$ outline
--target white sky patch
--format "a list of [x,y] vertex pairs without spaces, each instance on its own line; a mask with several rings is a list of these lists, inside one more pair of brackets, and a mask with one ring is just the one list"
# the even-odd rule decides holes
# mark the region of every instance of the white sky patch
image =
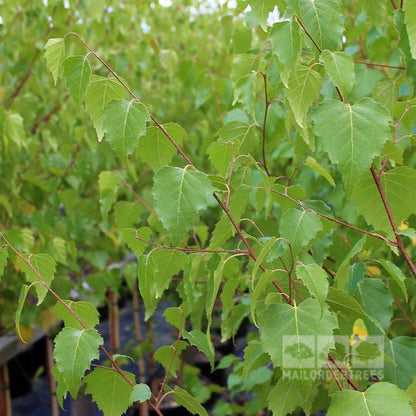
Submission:
[[347,39],[344,35],[342,38],[342,43],[346,43]]
[[70,7],[70,3],[69,0],[64,0],[63,5],[64,3],[64,8],[67,9],[71,8]]
[[168,8],[166,7],[171,7],[172,5],[172,1],[170,0],[159,0],[159,4],[163,7]]
[[149,33],[151,30],[151,26],[148,25],[145,20],[142,20],[141,25],[141,27],[144,33]]
[[1,15],[0,18],[0,25],[3,25],[3,19]]

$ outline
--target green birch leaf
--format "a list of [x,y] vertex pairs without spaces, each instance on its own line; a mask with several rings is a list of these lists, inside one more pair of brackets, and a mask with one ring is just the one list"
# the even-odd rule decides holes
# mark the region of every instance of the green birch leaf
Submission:
[[[397,90],[396,83],[392,80],[388,78],[385,78],[378,80],[374,88],[372,96],[374,99],[376,101],[383,105],[383,106],[390,114],[394,114],[396,102],[397,102]],[[386,142],[386,144],[390,143],[394,144],[394,142]]]
[[104,221],[107,219],[109,211],[116,200],[119,186],[120,182],[120,178],[118,174],[114,172],[110,171],[102,171],[99,175],[98,186],[99,184],[100,198],[100,208],[102,217]]
[[[154,359],[161,363],[165,370],[165,371],[169,371],[169,375],[173,377],[177,377],[177,372],[181,365],[181,361],[179,357],[183,350],[185,350],[189,345],[186,341],[180,340],[176,347],[176,352],[172,345],[162,346],[155,352]],[[173,354],[174,356],[173,361],[172,358]]]
[[164,249],[156,249],[147,256],[152,256],[152,262],[156,268],[154,277],[155,287],[155,294],[157,298],[160,298],[165,290],[169,287],[172,277],[177,274],[186,267],[188,260],[188,256],[183,251]]
[[138,286],[140,294],[143,299],[145,307],[145,320],[148,320],[152,315],[158,304],[159,300],[156,296],[155,274],[157,273],[157,269],[153,257],[149,256],[140,256],[138,259]]
[[393,301],[392,296],[385,284],[379,279],[374,278],[372,279],[366,279],[358,283],[353,295],[358,301],[373,323],[375,323],[377,327],[381,326],[385,331],[390,323],[392,316],[392,305]]
[[104,342],[102,338],[95,329],[81,330],[73,328],[65,327],[55,338],[54,358],[57,368],[62,376],[65,386],[65,391],[69,391],[72,396],[76,397],[83,377],[85,372],[90,366],[91,361],[99,358],[99,351],[98,347]]
[[239,142],[234,142],[234,147],[232,143],[219,140],[214,142],[208,147],[207,152],[211,161],[215,167],[218,171],[220,175],[226,177],[232,160],[233,154],[233,146],[234,148],[234,155],[238,155]]
[[257,70],[259,60],[257,54],[239,54],[234,57],[232,64],[231,79],[236,83],[240,78]]
[[381,24],[385,24],[387,8],[387,4],[383,2],[379,2],[378,0],[367,0],[360,3],[360,5],[363,9],[364,12],[368,18],[372,20],[380,32]]
[[[83,379],[86,384],[85,392],[91,395],[94,401],[105,416],[119,416],[125,413],[131,402],[131,396],[133,392],[133,386],[120,374],[112,368],[101,368],[96,367]],[[135,379],[134,374],[123,371],[124,375],[133,383],[135,383]]]
[[106,104],[112,100],[124,98],[126,93],[122,85],[115,79],[111,77],[103,77],[96,75],[91,75],[84,97],[86,108],[90,116],[96,130],[98,141],[102,140],[104,135],[103,118],[103,114]]
[[275,387],[270,392],[267,398],[267,401],[269,405],[269,409],[272,410],[274,416],[286,416],[294,411],[297,407],[301,407],[309,415],[311,410],[307,411],[312,407],[313,398],[316,393],[316,390],[311,382],[294,378],[286,378],[282,377],[278,381]]
[[322,85],[322,79],[318,72],[317,72],[312,69],[302,65],[298,65],[289,80],[287,93],[287,97],[297,123],[300,127],[305,128],[308,126],[307,117],[307,113],[310,106],[317,97]]
[[389,123],[391,118],[382,106],[369,98],[365,98],[353,105],[332,99],[327,99],[311,112],[311,117],[315,124],[314,129],[316,135],[320,138],[322,147],[329,155],[332,162],[337,164],[342,174],[345,187],[347,191],[352,191],[359,177],[371,164],[374,158],[380,155],[384,142],[390,137]]
[[346,52],[333,52],[326,50],[321,52],[320,61],[324,63],[325,66],[325,70],[333,84],[339,88],[345,97],[351,90],[355,83],[355,76],[354,63],[351,57]]
[[214,348],[212,343],[210,339],[206,334],[199,330],[193,330],[189,332],[183,329],[182,334],[183,338],[189,341],[190,344],[195,346],[208,358],[211,368],[213,372],[215,363],[214,360]]
[[114,100],[105,106],[103,117],[103,124],[107,139],[110,143],[111,147],[120,158],[124,164],[128,165],[128,156],[132,154],[138,143],[138,138],[146,133],[146,124],[150,119],[147,109],[144,105],[133,100],[129,101],[125,100]]
[[337,289],[329,286],[329,291],[328,296],[326,301],[331,311],[335,313],[339,312],[350,318],[354,320],[363,318],[367,316],[358,301],[343,290]]
[[[403,166],[381,173],[381,184],[395,221],[399,225],[401,221],[406,219],[411,215],[415,213],[416,199],[416,170]],[[356,204],[358,213],[364,216],[368,224],[379,230],[386,232],[389,236],[393,237],[393,232],[378,190],[370,172],[366,172],[358,182],[352,194],[352,199]],[[407,197],[403,198],[404,194]]]
[[309,156],[306,160],[305,164],[317,172],[327,180],[331,185],[331,186],[335,187],[335,183],[334,180],[328,171],[317,162],[314,158]]
[[[99,314],[97,309],[90,302],[84,301],[80,301],[76,302],[71,300],[65,300],[64,302],[70,307],[89,329],[93,329],[99,322]],[[69,327],[81,330],[84,328],[80,323],[68,309],[62,303],[58,302],[54,307],[54,311],[59,318],[64,321],[65,327]]]
[[314,239],[319,231],[322,230],[322,224],[320,218],[312,212],[308,211],[303,211],[295,208],[291,208],[285,211],[281,217],[279,230],[281,236],[290,241],[294,250],[298,251],[303,247],[307,246],[310,241]]
[[150,399],[151,397],[151,392],[150,387],[146,384],[141,383],[135,385],[132,392],[131,391],[130,399],[130,403],[140,402],[144,402]]
[[333,331],[337,328],[337,323],[335,318],[325,307],[323,315],[318,300],[309,298],[298,305],[293,306],[286,304],[272,304],[265,307],[259,315],[259,320],[260,337],[264,350],[269,354],[274,365],[285,370],[299,370],[301,379],[308,376],[309,371],[315,371],[325,364],[329,350],[334,347]]
[[385,259],[379,259],[380,263],[395,281],[401,290],[407,302],[408,300],[407,290],[406,288],[405,281],[406,277],[402,272],[400,268],[390,261]]
[[350,262],[353,257],[362,250],[363,246],[365,242],[365,235],[359,240],[358,240],[344,259],[339,267],[335,277],[335,286],[339,289],[343,290],[347,284],[349,279],[349,272]]
[[302,44],[299,25],[296,20],[292,19],[293,20],[279,22],[275,23],[272,28],[269,37],[272,42],[272,47],[273,53],[277,55],[279,61],[283,64],[289,66],[291,70],[295,69],[297,60],[300,53]]
[[[139,158],[150,166],[155,172],[170,164],[172,157],[176,154],[177,150],[162,131],[158,127],[152,126],[147,128],[146,134],[140,138],[136,151]],[[174,123],[168,123],[163,126],[178,146],[182,146],[182,141],[186,133],[182,127]]]
[[300,16],[306,28],[321,49],[327,49],[332,50],[336,49],[341,45],[344,28],[341,9],[340,9],[338,0],[298,0],[298,5],[300,12]]
[[70,56],[64,60],[63,65],[63,76],[65,80],[66,86],[70,92],[75,102],[78,107],[81,105],[81,101],[85,93],[89,80],[91,72],[90,64],[86,56]]
[[206,308],[206,313],[208,324],[209,329],[212,322],[212,314],[214,307],[215,303],[223,276],[225,264],[225,255],[222,255],[218,266],[213,274],[211,274],[207,287]]
[[345,390],[336,392],[332,400],[328,410],[327,416],[380,416],[397,414],[401,416],[413,416],[413,412],[409,402],[409,398],[404,391],[400,390],[397,386],[386,382],[378,382],[369,387],[365,392],[361,392],[350,390]]
[[263,350],[261,342],[257,338],[249,341],[247,346],[244,350],[244,360],[243,377],[246,378],[250,372],[260,367],[262,367],[269,361],[269,357]]
[[21,289],[20,290],[17,308],[15,318],[16,330],[19,338],[22,342],[26,344],[26,340],[24,340],[20,331],[20,319],[21,315],[30,287],[29,285],[22,285]]
[[47,65],[52,74],[54,81],[55,86],[62,70],[61,69],[65,54],[65,44],[63,38],[50,38],[44,47],[45,52],[44,53],[47,63]]
[[251,315],[254,325],[258,326],[255,312],[257,304],[257,301],[261,295],[271,283],[274,277],[273,271],[268,270],[262,274],[259,279],[255,287],[251,287],[250,308]]
[[54,365],[52,369],[52,374],[57,384],[56,390],[56,394],[57,400],[62,410],[64,408],[63,404],[63,400],[65,399],[67,395],[67,391],[65,387],[65,383],[56,365]]
[[[46,254],[38,254],[34,255],[23,255],[30,263],[36,271],[36,272],[31,268],[27,262],[23,260],[19,257],[17,262],[25,273],[27,281],[32,283],[36,282],[40,282],[44,281],[49,287],[51,285],[56,269],[56,263],[53,258]],[[43,301],[45,297],[48,292],[47,288],[41,284],[36,284],[35,287],[37,294],[38,300],[37,304],[40,305]]]
[[385,360],[384,367],[384,378],[385,380],[395,384],[400,388],[405,389],[409,387],[415,378],[416,374],[416,338],[405,336],[400,336],[386,340],[384,352],[391,358],[393,362],[389,360]]
[[0,246],[0,282],[3,275],[4,270],[7,264],[8,254],[8,247],[6,246]]
[[116,226],[120,229],[137,226],[141,221],[141,215],[144,209],[142,205],[136,202],[124,201],[118,201],[114,207],[114,217]]
[[267,23],[268,17],[270,12],[272,12],[276,4],[275,0],[250,0],[249,3],[253,12],[260,24],[263,30],[266,31],[267,29]]
[[[9,198],[4,195],[0,195],[0,203],[4,208],[6,211],[8,216],[11,218],[13,217],[13,211],[11,203],[9,202]],[[0,263],[1,265],[1,261],[0,259]],[[0,249],[1,251],[1,246]]]
[[177,167],[165,167],[157,172],[154,177],[154,184],[153,193],[155,200],[156,210],[165,228],[171,233],[173,240],[178,241],[185,237],[187,233],[197,221],[199,217],[199,211],[206,208],[212,197],[213,188],[206,174],[199,171],[194,171]]
[[138,259],[143,253],[148,244],[138,239],[137,236],[145,240],[149,241],[152,234],[152,230],[148,227],[143,227],[137,230],[130,228],[125,228],[121,230],[121,237],[131,250],[135,253]]
[[258,126],[254,123],[251,124],[239,121],[233,121],[226,124],[220,129],[218,131],[219,136],[221,140],[227,142],[229,141],[237,143],[239,147],[235,146],[235,154],[246,154],[250,152],[253,148],[257,146],[259,139],[259,131]]
[[315,263],[306,265],[298,264],[296,267],[296,274],[299,279],[305,284],[312,296],[316,298],[320,305],[322,313],[323,313],[325,305],[325,300],[327,296],[328,292],[329,283],[328,282],[327,275],[323,269]]
[[15,113],[8,111],[5,117],[5,135],[19,147],[26,145],[25,140],[26,135],[24,129],[24,121],[21,115],[17,113]]
[[174,399],[176,403],[185,407],[188,411],[194,415],[209,416],[207,412],[201,404],[189,393],[185,390],[176,385],[174,388],[173,392]]
[[405,13],[404,19],[407,31],[412,58],[416,60],[416,4],[414,0],[406,0],[403,4],[404,15]]
[[241,103],[249,115],[254,115],[254,107],[256,87],[256,80],[257,76],[256,73],[251,73],[240,78],[235,85],[234,93],[233,106],[237,103]]

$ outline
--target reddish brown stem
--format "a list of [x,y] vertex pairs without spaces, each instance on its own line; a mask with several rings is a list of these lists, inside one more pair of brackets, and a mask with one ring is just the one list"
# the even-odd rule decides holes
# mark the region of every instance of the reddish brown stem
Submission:
[[348,375],[345,370],[341,367],[337,361],[332,355],[331,353],[328,353],[328,357],[331,362],[335,365],[338,370],[343,376],[351,387],[355,390],[357,391],[361,391],[361,390]]
[[[249,256],[255,261],[257,260],[257,256],[252,249],[251,246],[245,237],[241,229],[236,222],[228,208],[222,202],[218,196],[214,192],[214,197],[217,201],[220,206],[226,214],[233,225],[240,238],[244,244],[247,248]],[[277,281],[273,280],[272,283],[275,287],[282,295],[289,304],[293,305],[293,300],[286,294]],[[266,271],[266,269],[261,263],[259,267],[262,271]]]
[[173,348],[173,351],[172,356],[170,360],[163,380],[160,387],[159,393],[156,399],[155,404],[158,408],[161,401],[161,400],[164,388],[175,358],[177,353],[178,346],[182,336],[182,330],[184,322],[184,318],[182,309],[180,309],[181,314],[181,318],[179,326],[177,339]]
[[302,22],[297,16],[296,19],[300,26],[301,26],[305,33],[312,42],[316,48],[321,54],[322,50],[318,44],[316,42],[312,36],[308,31]]
[[[108,64],[89,46],[81,36],[74,32],[69,32],[64,35],[63,39],[65,39],[68,35],[72,35],[78,38],[83,44],[90,52],[117,80],[126,90],[136,102],[141,103],[139,99],[128,86]],[[168,139],[185,160],[191,168],[196,169],[190,160],[167,131],[162,124],[160,124],[156,118],[149,112],[149,115],[152,120]]]
[[262,150],[263,166],[267,174],[267,176],[270,176],[270,173],[268,169],[266,159],[265,152],[266,130],[267,119],[268,113],[268,109],[270,104],[268,100],[267,83],[267,74],[263,72],[260,72],[263,78],[264,86],[265,106],[263,124],[262,129],[261,127],[262,133]]
[[379,193],[386,213],[389,221],[394,233],[396,240],[396,244],[399,250],[403,256],[410,269],[416,279],[416,268],[411,259],[404,245],[398,229],[397,225],[395,221],[389,204],[385,193],[382,187],[381,182],[381,178],[377,174],[373,166],[370,169],[370,170]]
[[404,319],[412,328],[416,330],[416,325],[411,319],[399,301],[394,295],[391,289],[389,280],[387,278],[386,283],[386,284],[390,291],[391,297],[392,295],[393,300],[397,306],[399,308],[405,319]]
[[[343,221],[334,218],[309,208],[300,202],[286,194],[270,188],[270,191],[286,198],[290,200],[303,209],[312,212],[321,217],[354,230],[363,234],[369,235],[374,238],[380,239],[384,241],[388,244],[393,246],[397,246],[397,243],[386,238],[376,233],[374,233],[361,229]],[[267,189],[262,187],[258,187],[258,189]]]
[[406,68],[407,67],[401,66],[397,66],[385,64],[381,64],[368,62],[359,60],[354,60],[355,63],[373,67],[381,67],[385,68],[398,69],[405,70]]
[[341,383],[332,367],[329,361],[328,362],[327,360],[326,365],[330,372],[338,387],[340,391],[343,391],[344,389]]
[[398,7],[395,1],[396,0],[391,0],[392,5],[394,9],[398,9]]

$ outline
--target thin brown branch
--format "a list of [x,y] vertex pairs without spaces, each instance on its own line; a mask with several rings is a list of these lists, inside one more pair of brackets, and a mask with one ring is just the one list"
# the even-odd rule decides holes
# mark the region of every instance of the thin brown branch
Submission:
[[316,48],[321,54],[322,50],[318,44],[316,42],[312,36],[308,31],[301,20],[297,17],[296,18],[297,22],[298,22],[304,31],[305,33],[312,42]]
[[403,315],[405,319],[403,320],[405,321],[414,329],[416,330],[416,325],[411,319],[407,313],[404,309],[400,302],[394,295],[391,289],[391,288],[389,280],[389,279],[386,280],[386,284],[395,303],[400,310]]
[[[0,236],[6,243],[9,248],[23,261],[27,264],[37,277],[39,281],[49,292],[56,300],[64,306],[86,331],[89,329],[88,327],[78,315],[71,307],[71,306],[62,299],[46,282],[40,274],[34,267],[30,261],[30,258],[26,259],[20,252],[16,250],[6,238],[2,232],[0,232]],[[103,345],[98,346],[101,350],[108,358],[115,369],[132,387],[136,384],[130,380],[123,371],[114,360],[110,353],[107,351]]]
[[182,335],[182,330],[184,322],[184,318],[182,309],[180,307],[181,318],[178,330],[178,334],[177,339],[173,348],[173,352],[167,368],[162,382],[160,388],[158,395],[155,401],[156,408],[157,407],[159,407],[163,392],[165,386],[177,352],[179,343],[181,339]]
[[327,360],[326,365],[330,372],[340,391],[343,391],[344,389],[334,370],[331,365],[329,361],[328,362]]
[[[255,261],[257,260],[257,257],[243,233],[241,229],[236,222],[228,208],[222,202],[218,196],[214,192],[214,197],[217,201],[220,206],[226,214],[233,225],[240,238],[244,244],[247,248],[249,256]],[[286,294],[277,281],[273,280],[272,283],[275,287],[282,295],[289,304],[293,305],[293,300]],[[260,268],[263,272],[267,269],[260,263]]]
[[[305,206],[303,203],[293,198],[286,194],[270,188],[270,191],[286,198],[290,200],[300,207],[306,211],[312,212],[321,217],[354,230],[363,234],[369,235],[374,238],[380,239],[384,241],[389,245],[396,246],[396,242],[392,241],[381,235],[364,230],[354,226],[346,222],[342,221],[321,213]],[[267,189],[262,187],[258,187],[258,189]]]
[[148,205],[146,203],[134,190],[131,185],[127,182],[118,170],[114,170],[114,172],[118,174],[118,175],[122,181],[124,186],[132,193],[137,200],[146,210],[157,218],[158,218],[158,216],[156,212]]
[[329,354],[328,352],[328,357],[331,362],[335,365],[338,370],[343,376],[351,387],[355,390],[357,391],[361,391],[361,390],[348,375],[345,370],[341,367],[337,361],[330,352]]
[[370,62],[358,60],[354,60],[355,63],[360,64],[361,64],[372,67],[380,67],[394,69],[399,69],[404,70],[407,68],[403,66],[397,66],[385,64],[372,63]]
[[398,7],[395,1],[396,0],[391,0],[392,5],[395,10],[399,8]]
[[[41,125],[49,122],[51,118],[55,113],[59,111],[62,106],[62,105],[61,101],[60,103],[56,104],[47,114],[42,117],[38,118],[32,126],[30,130],[32,134],[35,134]],[[71,96],[68,93],[64,95],[63,100],[64,101],[65,101]]]
[[[128,86],[108,64],[89,46],[81,36],[74,32],[69,32],[64,35],[64,40],[68,35],[72,35],[78,38],[96,59],[100,61],[103,66],[110,72],[132,97],[136,102],[141,103],[139,99]],[[185,160],[190,167],[195,170],[196,169],[188,157],[183,151],[180,147],[159,121],[149,112],[149,115],[152,120],[168,139]]]
[[416,267],[413,263],[405,247],[393,215],[385,193],[381,184],[381,178],[377,174],[373,166],[370,169],[370,170],[379,193],[386,213],[396,239],[396,245],[403,256],[410,269],[416,279]]
[[136,230],[136,239],[145,243],[156,247],[162,249],[181,251],[187,253],[220,253],[245,254],[249,255],[248,250],[235,249],[225,250],[227,249],[212,250],[206,249],[200,248],[202,249],[197,249],[185,247],[179,247],[162,245],[142,238],[138,235]]
[[267,74],[263,72],[259,72],[262,76],[264,85],[264,90],[265,106],[263,124],[262,129],[261,127],[262,133],[262,150],[263,166],[266,172],[269,177],[271,176],[267,166],[266,158],[265,154],[266,154],[265,150],[266,132],[266,126],[267,122],[268,110],[270,104],[268,99],[267,84]]

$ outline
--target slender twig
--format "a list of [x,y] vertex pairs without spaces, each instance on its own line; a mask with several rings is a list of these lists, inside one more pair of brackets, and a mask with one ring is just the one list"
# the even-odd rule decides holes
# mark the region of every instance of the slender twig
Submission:
[[354,63],[361,64],[368,66],[375,67],[380,67],[394,69],[399,69],[404,70],[407,68],[403,66],[397,66],[385,64],[373,63],[365,61],[358,60],[354,60]]
[[411,319],[407,313],[404,309],[400,302],[394,295],[391,289],[390,282],[388,278],[386,281],[386,284],[395,303],[398,307],[403,315],[405,319],[404,319],[412,328],[416,330],[416,325]]
[[398,7],[395,1],[396,0],[391,0],[392,5],[394,9],[398,9]]
[[[128,86],[117,74],[93,49],[89,46],[81,36],[74,32],[69,32],[64,35],[63,39],[65,39],[68,35],[72,35],[78,38],[94,57],[100,61],[104,66],[117,80],[126,90],[132,97],[136,102],[141,103],[141,102],[138,98]],[[187,156],[176,142],[159,121],[149,112],[149,116],[152,120],[168,139],[189,165],[195,170],[195,167]]]
[[267,86],[267,74],[263,72],[259,72],[262,76],[264,85],[264,92],[265,106],[263,124],[261,128],[262,132],[262,150],[263,166],[266,172],[269,177],[271,176],[267,166],[266,158],[265,153],[266,131],[266,128],[268,112],[269,104]]
[[[257,257],[243,233],[241,229],[236,222],[228,208],[222,202],[214,192],[214,197],[217,201],[220,206],[226,214],[230,220],[239,236],[242,241],[247,248],[249,256],[255,261],[257,260]],[[293,300],[286,294],[277,281],[273,280],[272,283],[275,287],[282,295],[289,304],[293,305]],[[266,271],[266,269],[261,263],[259,268],[263,271]]]
[[332,367],[329,361],[326,361],[326,365],[330,372],[340,391],[343,391],[344,389],[341,383]]
[[[270,191],[286,198],[290,200],[300,207],[307,211],[312,212],[321,217],[354,230],[356,231],[384,241],[388,244],[392,246],[396,246],[397,244],[396,242],[392,241],[381,235],[364,230],[354,226],[346,222],[342,221],[321,213],[305,206],[303,203],[291,197],[287,194],[278,191],[270,188]],[[261,187],[256,187],[259,189],[265,189],[267,188]]]
[[296,17],[297,22],[298,22],[304,31],[305,33],[309,38],[312,42],[316,48],[321,54],[322,50],[320,47],[313,38],[311,34],[308,31],[302,22],[299,18],[300,17]]
[[[7,245],[20,259],[26,263],[35,274],[39,280],[39,281],[59,303],[61,303],[71,314],[83,328],[84,330],[88,330],[88,327],[79,316],[71,307],[68,303],[67,303],[51,288],[40,274],[35,268],[30,261],[30,256],[28,260],[18,251],[16,250],[6,238],[2,232],[0,232],[0,237],[5,241]],[[135,383],[130,380],[118,365],[110,354],[102,344],[99,347],[103,353],[107,356],[114,368],[130,385],[134,387]]]
[[163,249],[181,251],[187,253],[229,253],[248,254],[248,250],[235,249],[225,250],[227,249],[212,250],[206,249],[200,248],[202,249],[197,249],[185,247],[179,247],[162,245],[142,238],[138,235],[136,230],[136,239],[145,243],[156,247],[160,249]]
[[134,190],[132,187],[125,179],[118,170],[114,170],[114,172],[118,174],[118,175],[122,181],[124,186],[128,189],[130,190],[130,191],[141,205],[148,211],[152,214],[157,218],[158,218],[158,216],[156,212],[149,206],[146,203]]
[[354,382],[349,376],[346,372],[339,364],[336,359],[335,359],[331,353],[328,353],[328,357],[331,362],[335,365],[338,370],[343,376],[351,387],[355,390],[357,391],[361,391],[361,390]]
[[160,388],[158,395],[155,401],[156,408],[157,407],[159,407],[163,392],[165,386],[177,352],[179,343],[181,339],[182,335],[182,331],[184,318],[182,309],[180,307],[179,309],[181,314],[180,325],[179,323],[178,334],[177,339],[174,346],[173,347],[173,352],[167,368],[162,382]]
[[[45,123],[48,123],[50,119],[56,112],[60,110],[62,104],[61,102],[57,104],[47,113],[47,114],[42,117],[38,118],[32,126],[30,130],[32,134],[35,134],[41,125]],[[70,93],[66,93],[63,98],[63,101],[65,101],[70,97]]]
[[407,101],[405,110],[399,119],[395,126],[394,138],[394,142],[396,142],[396,143],[401,140],[399,138],[399,140],[397,139],[398,135],[398,131],[401,123],[402,123],[403,119],[405,116],[411,109],[416,108],[416,105],[409,106],[409,102]]
[[370,170],[379,193],[386,213],[391,226],[395,236],[396,241],[396,245],[403,256],[414,276],[416,279],[416,267],[413,263],[405,247],[402,239],[400,234],[389,204],[387,200],[386,195],[381,184],[381,178],[377,174],[373,166],[370,169]]

